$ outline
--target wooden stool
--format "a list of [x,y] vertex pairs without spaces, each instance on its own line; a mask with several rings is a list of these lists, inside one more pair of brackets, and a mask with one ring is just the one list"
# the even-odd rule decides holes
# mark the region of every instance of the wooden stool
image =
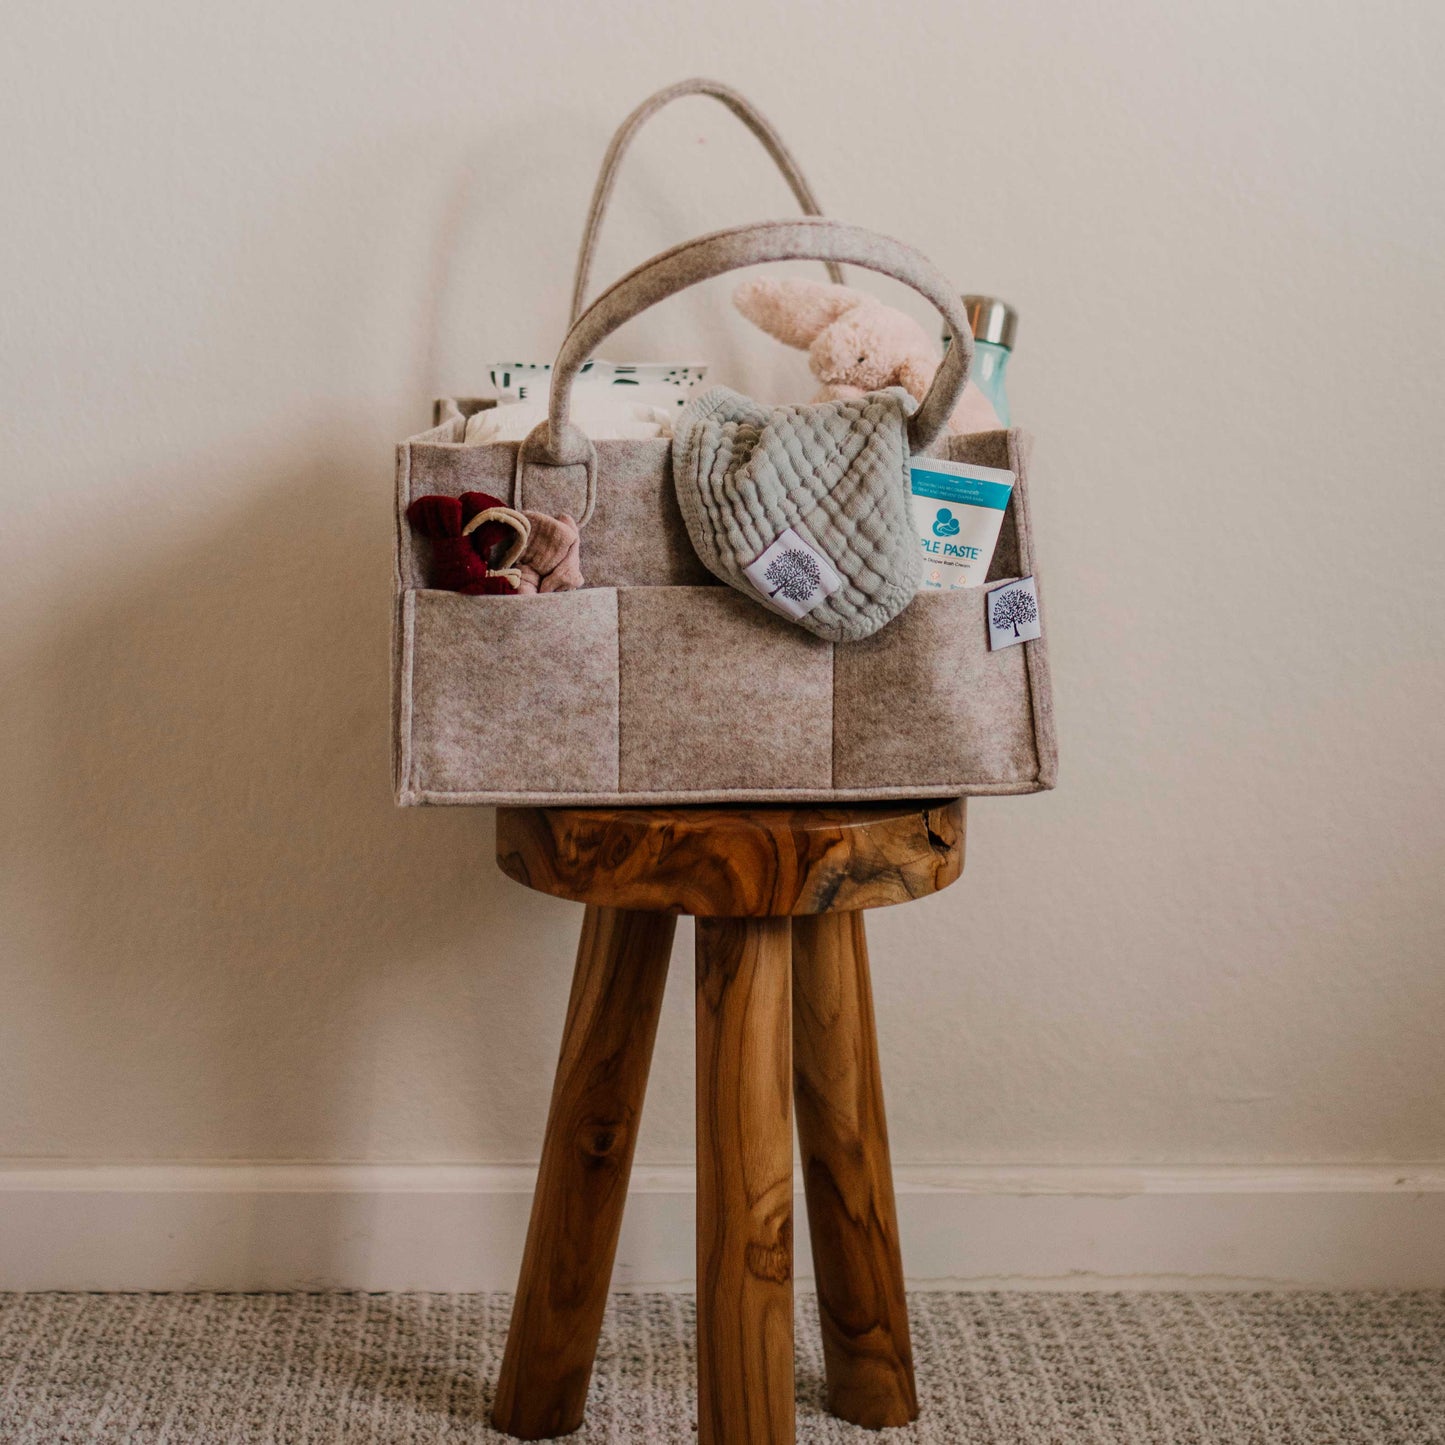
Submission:
[[822,807],[502,808],[498,813],[497,852],[501,870],[529,887],[587,904],[520,1278],[493,1413],[496,1428],[527,1440],[559,1436],[579,1428],[607,1297],[677,914],[696,916],[697,1307],[700,1445],[783,1445],[794,1440],[792,1253],[792,1105],[796,1108],[824,1344],[828,1409],[845,1420],[873,1428],[906,1424],[917,1410],[862,910],[924,896],[951,884],[962,872],[965,803],[958,801]]

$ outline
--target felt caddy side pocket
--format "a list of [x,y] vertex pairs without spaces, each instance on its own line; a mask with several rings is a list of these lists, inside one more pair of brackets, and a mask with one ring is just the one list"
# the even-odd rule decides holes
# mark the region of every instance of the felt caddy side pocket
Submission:
[[839,790],[909,784],[923,795],[935,787],[939,794],[1026,792],[1039,787],[1040,770],[1026,657],[1031,644],[990,652],[985,588],[920,593],[908,609],[872,637],[835,648],[834,784]]
[[618,677],[617,592],[609,587],[530,596],[474,596],[424,589],[407,593],[402,616],[402,682],[411,689],[401,718],[402,750],[398,796],[400,802],[466,802],[479,793],[535,801],[535,795],[617,792],[618,786]]

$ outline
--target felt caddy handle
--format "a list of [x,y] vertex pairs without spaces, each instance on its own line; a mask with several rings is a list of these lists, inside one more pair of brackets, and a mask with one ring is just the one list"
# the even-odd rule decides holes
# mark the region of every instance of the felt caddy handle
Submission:
[[595,508],[597,457],[593,442],[569,421],[571,389],[580,368],[612,332],[653,305],[690,286],[736,269],[791,260],[817,260],[854,265],[898,280],[918,292],[941,313],[953,338],[927,393],[907,424],[911,452],[924,452],[945,428],[966,387],[973,358],[973,338],[959,292],[942,272],[917,251],[903,243],[866,229],[818,217],[754,223],[718,231],[679,245],[643,263],[604,291],[574,324],[564,340],[552,370],[548,419],[533,429],[518,447],[513,503],[520,510],[527,464],[558,467],[583,466],[586,477],[586,504],[578,525],[585,525]]
[[[721,102],[755,135],[783,175],[805,215],[820,216],[823,212],[799,165],[772,124],[742,94],[717,81],[694,77],[665,88],[646,99],[625,119],[612,138],[604,158],[593,193],[576,264],[569,324],[575,323],[583,311],[600,229],[609,205],[623,156],[638,132],[653,115],[677,99],[691,95],[709,96]],[[825,262],[831,281],[842,284],[843,274],[836,262]]]

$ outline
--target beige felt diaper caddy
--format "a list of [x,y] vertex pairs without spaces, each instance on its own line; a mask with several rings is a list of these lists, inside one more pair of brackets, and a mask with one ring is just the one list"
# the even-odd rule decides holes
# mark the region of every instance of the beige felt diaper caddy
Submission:
[[[492,402],[450,398],[437,403],[434,427],[400,444],[397,455],[393,712],[395,790],[399,804],[557,805],[772,801],[803,802],[1028,793],[1055,785],[1056,749],[1045,638],[990,651],[986,588],[922,592],[889,623],[863,640],[829,643],[714,578],[694,552],[674,490],[670,439],[591,441],[568,421],[572,382],[612,331],[639,312],[700,281],[754,264],[806,259],[865,268],[903,281],[933,304],[957,339],[906,428],[910,452],[1011,470],[1016,476],[988,582],[1039,574],[1030,525],[1027,440],[1017,429],[956,437],[944,426],[966,384],[971,347],[958,289],[919,253],[887,237],[822,218],[796,164],[768,123],[737,93],[709,82],[684,82],[639,107],[614,137],[599,178],[578,265],[573,322],[552,369],[549,417],[521,443],[463,444],[468,416]],[[621,156],[636,129],[662,104],[688,92],[720,98],[763,141],[807,213],[801,218],[744,225],[693,240],[653,257],[583,307],[595,239]],[[474,596],[428,588],[426,543],[410,530],[406,509],[419,496],[479,491],[581,522],[583,589],[520,596]]]

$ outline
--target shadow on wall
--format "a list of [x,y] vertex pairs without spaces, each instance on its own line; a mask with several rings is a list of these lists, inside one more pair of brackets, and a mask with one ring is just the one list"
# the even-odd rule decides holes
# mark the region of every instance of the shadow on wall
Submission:
[[[341,441],[334,461],[271,477],[238,474],[216,491],[246,504],[44,639],[23,662],[9,695],[34,745],[19,787],[20,843],[7,867],[35,933],[14,1017],[43,1023],[20,1037],[14,1082],[26,1088],[0,1153],[83,1157],[436,1158],[439,1136],[482,1158],[500,1135],[537,1133],[570,966],[566,908],[506,882],[494,867],[491,810],[396,810],[389,787],[389,497],[357,480],[380,469]],[[536,920],[545,913],[558,956],[539,969]],[[500,1067],[487,1059],[504,1036]]]
[[[225,393],[231,370],[253,366],[257,314],[279,330],[277,390],[259,404],[280,407],[292,387],[348,398],[335,425],[270,421],[264,452],[159,442],[143,483],[147,496],[184,499],[150,534],[138,510],[118,520],[105,583],[67,598],[56,581],[46,617],[7,657],[0,732],[15,749],[0,840],[14,946],[0,1018],[0,1159],[518,1159],[536,1154],[575,947],[575,909],[512,885],[495,870],[491,810],[395,808],[390,793],[391,443],[426,423],[425,399],[475,369],[477,345],[516,349],[516,336],[473,337],[502,271],[530,252],[495,196],[536,196],[540,182],[507,145],[468,152],[426,133],[309,176],[257,218],[244,265],[204,317],[207,371],[187,381],[195,404]],[[537,331],[560,336],[565,320],[560,283],[539,299]],[[395,348],[401,374],[373,362],[348,370],[347,353],[374,357],[376,346]],[[365,398],[378,372],[400,396],[368,415]],[[198,479],[206,497],[236,499],[230,510],[194,508]],[[124,475],[101,479],[109,495],[135,494]],[[409,250],[419,264],[399,286],[390,279]]]
[[[271,422],[266,453],[177,444],[146,465],[145,495],[185,499],[150,532],[139,508],[118,517],[104,581],[67,597],[56,580],[45,621],[15,643],[0,696],[0,734],[15,748],[0,839],[13,943],[0,1022],[0,1159],[157,1160],[525,1159],[536,1156],[567,992],[579,910],[512,885],[495,870],[491,810],[394,808],[389,781],[390,449],[395,411],[314,427]],[[537,264],[533,237],[511,223],[544,191],[526,147],[448,153],[455,181],[438,183],[432,135],[312,178],[260,218],[243,268],[205,316],[208,371],[190,383],[193,398],[220,395],[230,370],[253,365],[256,309],[284,332],[285,359],[268,407],[296,386],[365,406],[366,368],[321,387],[320,375],[379,345],[396,347],[402,370],[382,384],[411,396],[406,419],[424,425],[423,400],[519,348],[550,356],[562,336],[575,232]],[[646,198],[646,222],[607,228],[597,285],[642,256],[730,216],[699,222],[634,160],[622,200]],[[665,328],[642,322],[616,353],[667,352],[713,323],[715,375],[743,372],[747,344],[721,290],[677,301]],[[524,335],[489,317],[488,305],[516,268],[534,294]],[[419,257],[414,284],[377,292],[408,247]],[[595,160],[575,160],[575,223],[580,230]],[[199,478],[206,497],[236,499],[228,511],[191,506]],[[575,145],[573,117],[542,125]],[[124,475],[102,478],[107,495],[131,491]],[[327,1228],[344,1232],[352,1222],[341,1209]],[[357,245],[332,244],[343,226]]]

